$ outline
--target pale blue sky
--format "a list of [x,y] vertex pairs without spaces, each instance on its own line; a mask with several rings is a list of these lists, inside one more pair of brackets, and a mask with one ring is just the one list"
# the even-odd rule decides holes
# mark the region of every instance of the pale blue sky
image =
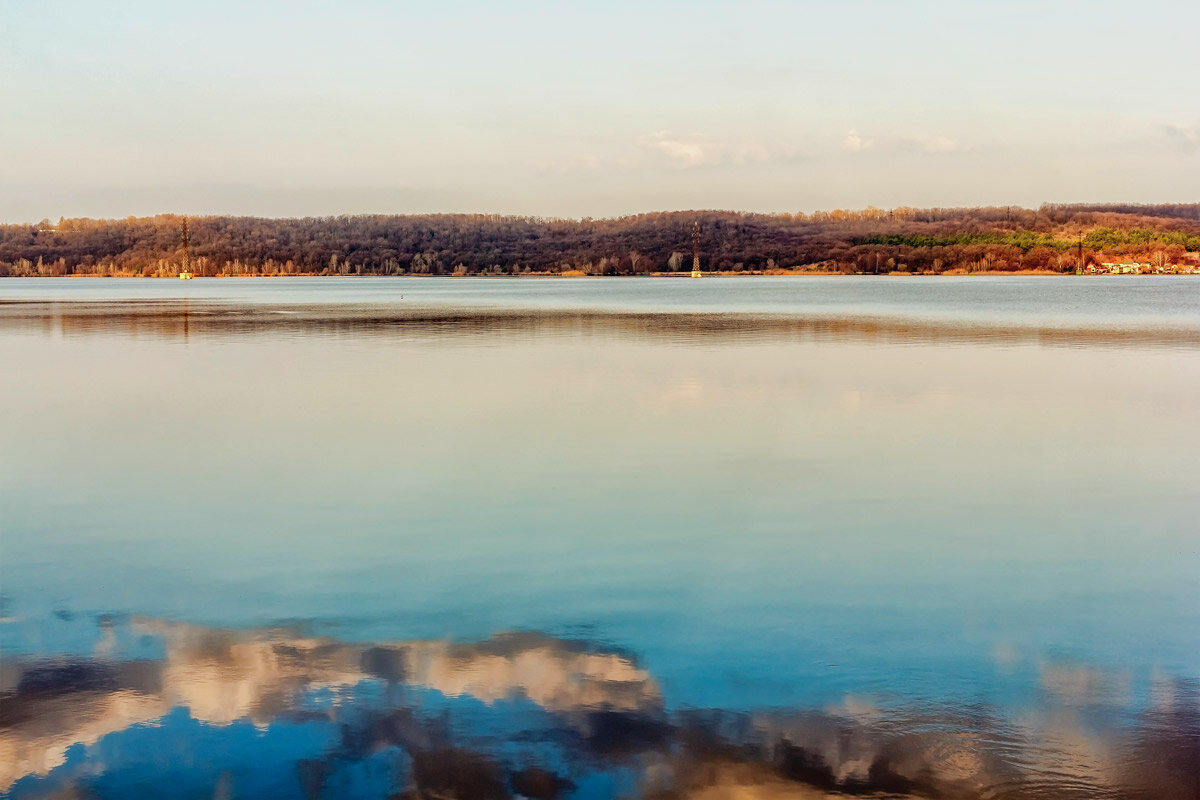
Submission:
[[63,2],[0,0],[0,221],[162,212],[298,215],[374,212],[480,211],[561,216],[604,216],[650,210],[703,207],[771,211],[898,205],[1038,204],[1044,201],[1196,201],[1200,185],[1200,3],[1195,0],[996,2],[845,0],[838,2],[439,3],[361,2]]

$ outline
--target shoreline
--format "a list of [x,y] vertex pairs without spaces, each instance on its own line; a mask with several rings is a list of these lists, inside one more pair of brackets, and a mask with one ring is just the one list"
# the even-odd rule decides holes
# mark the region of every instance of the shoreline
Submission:
[[[702,273],[703,278],[778,277],[807,277],[830,278],[861,277],[895,278],[986,277],[1051,277],[1118,278],[1174,277],[1200,276],[1200,272],[1170,272],[1137,274],[1057,272],[1048,270],[976,271],[951,270],[942,272],[881,272],[799,271],[776,270],[772,271],[715,271]],[[615,278],[636,279],[693,279],[689,272],[660,272],[614,275],[595,275],[577,271],[560,272],[447,274],[442,275],[410,273],[403,274],[333,275],[317,273],[273,274],[225,274],[198,276],[188,280],[230,279],[245,280],[312,278],[353,279],[431,279],[442,278],[465,279],[607,279]],[[0,280],[77,279],[89,280],[106,279],[158,281],[179,281],[178,275],[106,275],[82,274],[78,275],[15,275],[0,276]]]

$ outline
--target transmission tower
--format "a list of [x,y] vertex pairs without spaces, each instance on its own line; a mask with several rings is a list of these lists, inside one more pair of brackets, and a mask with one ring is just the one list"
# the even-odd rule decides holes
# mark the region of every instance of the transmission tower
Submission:
[[181,233],[183,256],[182,267],[178,277],[184,280],[189,280],[193,278],[193,274],[190,268],[190,247],[187,216],[182,217],[182,228]]
[[190,272],[190,252],[189,239],[188,220],[185,215],[182,219],[182,226],[183,272]]

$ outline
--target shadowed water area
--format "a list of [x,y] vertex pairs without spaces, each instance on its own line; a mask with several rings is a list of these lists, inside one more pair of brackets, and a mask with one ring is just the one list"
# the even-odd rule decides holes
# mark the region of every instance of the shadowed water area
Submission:
[[1197,798],[1200,781],[1200,280],[1181,278],[518,279],[12,280],[0,285],[0,794],[16,798],[815,798],[840,795],[947,798]]

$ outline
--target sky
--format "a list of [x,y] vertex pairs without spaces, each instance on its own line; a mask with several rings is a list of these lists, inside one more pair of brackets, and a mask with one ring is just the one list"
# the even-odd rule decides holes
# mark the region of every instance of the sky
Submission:
[[954,2],[946,0],[795,0],[791,2],[394,2],[226,2],[0,0],[0,222],[176,213],[296,216],[368,213],[482,212],[560,217],[611,216],[658,210],[713,208],[771,212],[878,206],[1038,205],[1043,202],[1195,202],[1200,194],[1200,6],[1196,0]]

